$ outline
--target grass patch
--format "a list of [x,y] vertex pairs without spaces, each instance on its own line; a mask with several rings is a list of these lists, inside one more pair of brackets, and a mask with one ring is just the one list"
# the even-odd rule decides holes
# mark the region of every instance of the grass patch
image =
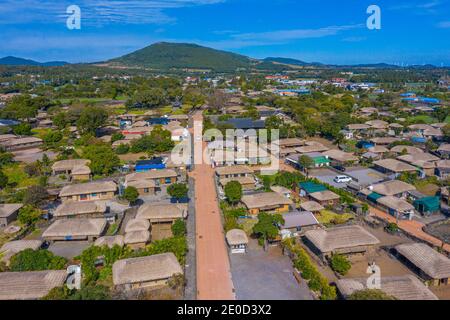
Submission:
[[24,171],[24,165],[14,164],[7,166],[3,169],[3,171],[8,178],[8,184],[14,186],[18,188],[25,188],[33,185],[37,185],[39,182],[39,178],[37,177],[29,177]]
[[246,233],[247,234],[252,234],[254,225],[258,223],[258,220],[256,219],[239,219],[240,225],[242,228]]
[[33,134],[37,136],[38,138],[43,139],[51,129],[49,128],[36,128],[31,130]]
[[117,230],[119,225],[117,224],[119,223],[114,223],[109,226],[106,234],[107,236],[111,236],[115,234]]
[[409,117],[407,118],[407,122],[412,124],[417,123],[422,123],[429,124],[437,122],[437,119],[427,115],[416,115],[418,116]]
[[331,224],[341,224],[345,223],[351,219],[354,218],[353,214],[348,213],[342,214],[338,214],[333,212],[329,210],[323,210],[318,214],[316,216],[317,220],[322,224],[326,225]]

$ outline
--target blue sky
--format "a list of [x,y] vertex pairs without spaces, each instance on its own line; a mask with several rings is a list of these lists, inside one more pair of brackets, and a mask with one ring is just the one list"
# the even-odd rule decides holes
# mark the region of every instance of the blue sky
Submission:
[[[382,62],[402,64],[421,64],[428,63],[450,65],[450,0],[395,0],[319,0],[112,0],[0,0],[0,56],[13,55],[42,61],[61,60],[72,62],[92,62],[116,57],[159,41],[190,42],[239,53],[257,58],[270,56],[299,58],[304,61],[343,64],[370,63]],[[66,8],[73,3],[81,8],[81,30],[69,30],[66,26]],[[366,26],[367,15],[366,10],[371,3],[381,7],[381,30],[369,30]]]

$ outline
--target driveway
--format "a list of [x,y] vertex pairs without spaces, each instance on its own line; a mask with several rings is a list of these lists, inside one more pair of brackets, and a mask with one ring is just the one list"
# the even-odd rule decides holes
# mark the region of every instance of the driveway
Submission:
[[345,175],[345,173],[338,173],[330,169],[325,168],[321,168],[319,169],[314,169],[310,170],[310,176],[315,178],[322,182],[337,188],[343,188],[347,186],[347,184],[345,183],[337,183],[333,180],[338,174]]
[[93,244],[86,241],[60,241],[58,242],[52,243],[48,249],[50,251],[54,254],[58,256],[64,257],[70,260],[79,255],[88,247]]
[[304,282],[298,284],[293,275],[293,269],[289,257],[282,255],[280,247],[271,247],[267,253],[259,246],[256,240],[250,239],[248,250],[246,254],[230,254],[232,278],[236,294],[237,300],[313,300],[308,287]]

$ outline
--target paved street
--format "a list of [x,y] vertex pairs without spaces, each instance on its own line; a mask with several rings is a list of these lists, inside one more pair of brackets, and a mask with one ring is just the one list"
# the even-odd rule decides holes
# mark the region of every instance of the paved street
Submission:
[[[191,176],[195,181],[196,246],[197,258],[196,264],[197,268],[197,299],[202,300],[213,300],[234,299],[233,286],[231,278],[230,265],[220,216],[220,212],[214,182],[214,171],[209,164],[196,164]],[[195,146],[194,154],[197,159],[201,155],[204,145],[198,137],[194,136]],[[198,132],[201,136],[203,116],[199,113],[194,116]]]
[[282,255],[280,247],[271,247],[267,253],[258,245],[256,240],[251,239],[249,245],[247,253],[243,254],[232,254],[230,258],[233,282],[236,289],[236,298],[240,300],[312,300],[310,292],[305,282],[299,283],[294,279],[292,264],[289,257]]

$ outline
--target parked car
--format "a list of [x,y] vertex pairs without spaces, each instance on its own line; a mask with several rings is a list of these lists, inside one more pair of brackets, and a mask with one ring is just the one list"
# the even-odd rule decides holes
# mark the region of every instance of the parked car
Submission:
[[346,170],[347,169],[343,166],[338,165],[334,166],[333,167],[333,168],[342,172],[345,172]]
[[347,183],[352,181],[352,178],[349,177],[344,175],[339,175],[335,177],[334,180],[337,183]]

